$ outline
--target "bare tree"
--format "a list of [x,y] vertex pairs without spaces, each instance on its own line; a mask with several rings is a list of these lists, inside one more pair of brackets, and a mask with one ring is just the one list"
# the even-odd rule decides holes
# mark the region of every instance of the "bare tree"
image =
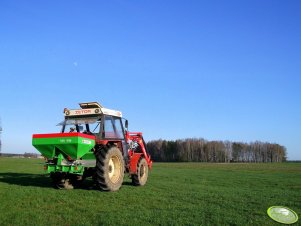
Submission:
[[281,162],[286,161],[286,148],[278,144],[258,141],[249,143],[224,141],[207,141],[201,138],[200,139],[192,138],[188,138],[186,139],[180,139],[175,141],[157,140],[148,142],[147,146],[154,161],[173,161],[196,162],[268,162]]

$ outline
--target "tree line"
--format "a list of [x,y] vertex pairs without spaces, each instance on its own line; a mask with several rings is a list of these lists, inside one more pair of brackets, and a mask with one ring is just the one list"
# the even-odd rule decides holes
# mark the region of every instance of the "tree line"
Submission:
[[253,162],[257,163],[266,162],[282,162],[286,161],[287,155],[286,149],[285,147],[275,143],[263,142],[258,141],[249,143],[224,141],[209,141],[202,139],[191,138],[189,139],[180,139],[173,141],[162,140],[162,139],[150,141],[147,144],[148,151],[154,161],[163,162],[215,162],[219,163],[236,162]]

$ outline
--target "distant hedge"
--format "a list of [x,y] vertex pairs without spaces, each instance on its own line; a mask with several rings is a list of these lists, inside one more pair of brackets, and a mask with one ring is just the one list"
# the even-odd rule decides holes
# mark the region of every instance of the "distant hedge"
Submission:
[[287,157],[287,152],[285,147],[275,143],[262,142],[258,141],[249,143],[224,141],[208,141],[204,139],[193,139],[181,139],[173,141],[161,140],[154,140],[147,143],[148,150],[151,156],[154,161],[175,162],[251,162],[285,162]]

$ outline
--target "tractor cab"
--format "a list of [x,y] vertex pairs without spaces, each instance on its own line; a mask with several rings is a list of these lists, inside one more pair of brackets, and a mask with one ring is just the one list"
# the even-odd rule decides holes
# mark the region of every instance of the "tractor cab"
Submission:
[[65,120],[57,125],[62,127],[61,133],[77,132],[96,136],[96,140],[125,140],[125,132],[127,125],[127,120],[123,119],[120,111],[113,110],[102,107],[103,106],[96,102],[91,102],[87,103],[79,103],[81,109],[71,110],[65,108],[64,110]]

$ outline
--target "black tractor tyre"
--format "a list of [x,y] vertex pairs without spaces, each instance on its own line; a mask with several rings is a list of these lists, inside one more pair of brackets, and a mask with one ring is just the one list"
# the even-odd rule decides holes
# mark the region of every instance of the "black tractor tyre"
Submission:
[[123,182],[125,166],[123,156],[121,152],[117,147],[114,146],[109,148],[103,147],[96,151],[95,155],[96,159],[96,163],[94,179],[97,188],[103,191],[115,191],[119,190]]
[[72,178],[68,175],[64,173],[56,172],[57,173],[53,173],[49,176],[51,176],[53,182],[53,186],[56,188],[61,189],[73,189],[74,187],[74,185],[72,183]]
[[137,173],[132,175],[131,177],[132,179],[132,184],[136,186],[144,186],[146,184],[148,177],[148,165],[146,159],[143,157],[141,157],[138,162],[137,165]]

